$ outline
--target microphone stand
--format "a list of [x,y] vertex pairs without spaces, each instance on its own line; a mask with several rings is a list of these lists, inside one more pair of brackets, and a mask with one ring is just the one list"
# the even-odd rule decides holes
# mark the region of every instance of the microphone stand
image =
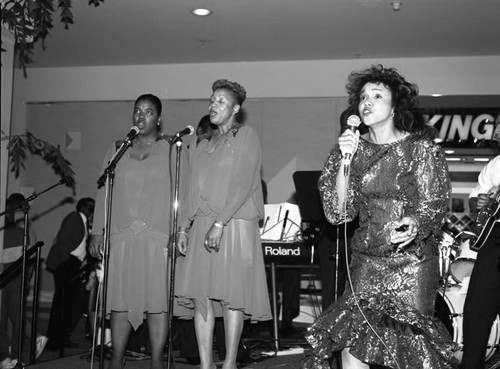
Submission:
[[335,250],[335,261],[334,265],[335,271],[335,277],[334,296],[334,300],[332,301],[336,302],[338,298],[339,275],[339,260],[340,234],[338,226],[335,226],[336,233]]
[[104,369],[105,351],[105,336],[106,326],[105,328],[107,302],[106,302],[108,283],[109,251],[110,247],[110,218],[112,206],[112,198],[115,170],[117,164],[125,152],[132,144],[133,138],[126,138],[109,162],[103,173],[98,180],[98,190],[105,184],[105,201],[104,224],[104,233],[103,237],[104,241],[102,266],[103,270],[101,296],[100,346],[99,365],[100,369]]
[[[176,144],[175,182],[174,180],[174,197],[172,205],[171,236],[171,246],[168,251],[168,261],[167,265],[170,264],[170,271],[169,296],[167,316],[168,328],[168,338],[166,344],[166,350],[168,354],[167,369],[171,368],[172,361],[171,342],[172,323],[174,300],[175,272],[177,236],[177,223],[178,219],[179,197],[180,162],[180,155],[182,143],[182,139],[179,137],[172,141],[171,145]],[[167,284],[169,277],[167,273]]]
[[[30,202],[42,194],[59,185],[66,183],[66,179],[62,179],[58,183],[51,186],[39,193],[34,192],[34,193],[14,208],[6,210],[0,214],[1,217],[2,215],[20,210],[24,211],[24,230],[22,252],[21,288],[19,314],[20,317],[18,325],[18,346],[17,359],[18,361],[15,368],[24,368],[24,364],[22,362],[22,357],[24,336],[25,294],[25,290],[27,265],[28,235]],[[38,271],[40,260],[40,249],[38,246],[37,249],[36,266],[37,270],[34,283],[38,283]],[[34,310],[37,306],[36,297],[37,299],[38,286],[35,284],[35,290],[32,321],[35,322],[36,311]],[[32,334],[31,341],[31,346],[32,348],[30,357],[34,359],[33,351],[35,340],[35,336]],[[32,333],[33,332],[37,325],[32,325]]]

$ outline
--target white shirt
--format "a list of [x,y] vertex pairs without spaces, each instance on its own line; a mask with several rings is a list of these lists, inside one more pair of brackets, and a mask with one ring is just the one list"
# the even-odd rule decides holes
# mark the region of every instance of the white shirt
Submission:
[[492,188],[500,186],[500,155],[497,156],[488,162],[488,163],[481,171],[478,178],[478,182],[476,186],[472,191],[469,198],[473,197],[477,197],[481,193],[489,193]]
[[83,221],[85,230],[84,232],[84,236],[81,242],[70,254],[76,257],[82,262],[83,262],[86,256],[86,244],[88,236],[87,223],[87,218],[83,213],[79,212],[80,215]]
[[[488,163],[481,171],[478,178],[478,182],[476,186],[472,191],[469,198],[473,197],[477,197],[481,193],[490,193],[491,190],[500,187],[500,155],[498,155]],[[496,221],[500,223],[500,219]]]

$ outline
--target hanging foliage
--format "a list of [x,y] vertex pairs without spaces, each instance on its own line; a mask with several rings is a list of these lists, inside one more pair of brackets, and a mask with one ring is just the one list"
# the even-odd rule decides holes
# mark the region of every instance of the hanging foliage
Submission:
[[[34,46],[37,42],[41,42],[42,48],[45,49],[45,40],[53,27],[53,15],[55,11],[54,2],[59,12],[60,21],[64,24],[64,28],[68,29],[70,24],[73,24],[73,15],[71,11],[72,0],[1,0],[1,21],[2,25],[12,32],[15,38],[15,53],[20,66],[26,77],[26,65],[33,63],[32,56]],[[105,0],[88,0],[88,5],[99,6]],[[6,51],[2,47],[2,52]]]
[[34,136],[30,131],[26,130],[25,134],[7,136],[2,133],[1,141],[5,140],[9,140],[7,148],[11,166],[11,170],[18,179],[21,169],[25,169],[25,161],[28,153],[39,156],[46,162],[51,165],[56,175],[60,176],[64,183],[75,191],[75,185],[74,172],[69,161],[65,159],[60,150],[59,146],[55,146]]

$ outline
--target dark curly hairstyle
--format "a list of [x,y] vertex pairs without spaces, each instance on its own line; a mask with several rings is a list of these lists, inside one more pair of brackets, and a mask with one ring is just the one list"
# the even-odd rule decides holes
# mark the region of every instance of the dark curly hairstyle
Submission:
[[135,104],[139,103],[138,102],[146,100],[147,101],[151,102],[155,107],[157,111],[159,116],[161,116],[162,110],[162,104],[160,99],[156,96],[152,94],[145,94],[141,95],[136,99]]
[[214,82],[212,86],[212,90],[213,92],[219,89],[225,89],[231,92],[231,93],[241,107],[246,98],[246,92],[245,88],[236,82],[233,82],[226,79],[219,79]]
[[348,104],[351,111],[358,111],[361,92],[364,86],[368,83],[382,84],[391,91],[394,114],[394,126],[401,131],[412,133],[422,137],[435,138],[436,134],[435,129],[427,125],[418,104],[418,89],[417,85],[409,82],[402,76],[398,72],[395,68],[385,68],[379,64],[358,72],[353,72],[349,75],[346,89],[349,96]]

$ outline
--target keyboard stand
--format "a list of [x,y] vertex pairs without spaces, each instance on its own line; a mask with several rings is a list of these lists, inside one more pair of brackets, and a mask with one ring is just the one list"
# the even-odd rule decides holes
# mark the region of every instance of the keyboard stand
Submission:
[[277,303],[277,299],[276,276],[276,264],[273,260],[271,263],[271,278],[272,298],[273,320],[273,325],[274,341],[276,352],[280,351],[279,350],[279,335],[278,324]]

